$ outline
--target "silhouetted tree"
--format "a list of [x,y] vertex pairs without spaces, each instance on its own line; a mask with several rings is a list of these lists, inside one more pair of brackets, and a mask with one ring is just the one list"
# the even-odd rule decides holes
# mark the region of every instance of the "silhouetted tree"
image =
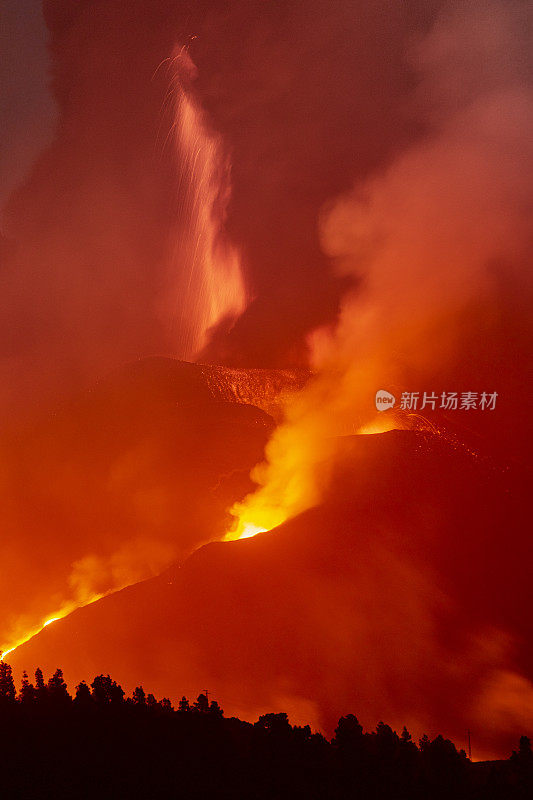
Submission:
[[214,717],[223,718],[223,711],[222,709],[216,700],[212,700],[209,705],[209,714]]
[[140,706],[146,706],[146,695],[144,690],[142,686],[139,686],[135,688],[132,696],[132,700],[135,705]]
[[420,754],[416,744],[412,741],[412,737],[405,725],[399,738],[398,751],[398,757],[396,760],[396,769],[398,773],[400,781],[405,785],[412,785],[415,781]]
[[357,718],[354,714],[349,714],[340,718],[336,729],[332,743],[337,747],[342,748],[350,748],[354,746],[360,746],[363,739],[363,729]]
[[91,695],[91,691],[89,687],[85,681],[83,681],[77,685],[75,695],[74,702],[77,707],[84,708],[90,707],[93,702],[93,696]]
[[22,675],[21,687],[19,694],[19,700],[22,704],[27,705],[31,705],[35,703],[36,696],[35,693],[35,688],[32,683],[30,683],[27,672],[25,670]]
[[303,726],[294,726],[293,731],[295,738],[299,743],[303,743],[310,739],[312,734],[311,733],[311,729],[309,725],[305,725]]
[[428,794],[434,797],[460,796],[460,790],[464,783],[467,759],[460,754],[453,743],[439,734],[434,740],[425,742],[421,750],[422,772]]
[[47,693],[43,675],[42,670],[38,667],[35,672],[35,686],[36,698],[39,702],[43,702],[46,698]]
[[92,691],[92,696],[96,703],[100,705],[107,704],[119,704],[123,702],[124,696],[124,691],[121,686],[111,679],[109,675],[102,674],[95,677],[91,685]]
[[160,700],[159,705],[162,710],[166,712],[171,712],[174,710],[171,702],[169,698],[164,697]]
[[183,713],[187,713],[191,711],[189,701],[184,695],[179,702],[178,705],[178,712]]
[[412,741],[412,737],[406,726],[404,724],[400,738],[401,743],[405,744],[413,742]]
[[513,751],[510,761],[516,777],[517,790],[520,794],[520,798],[529,798],[533,797],[533,754],[530,739],[524,735],[520,737],[518,751]]
[[207,713],[209,710],[209,706],[208,699],[206,695],[200,692],[197,699],[193,705],[193,710],[197,712],[203,713]]
[[281,736],[285,737],[291,729],[287,714],[283,711],[278,713],[268,713],[260,716],[258,720],[255,724],[256,727],[261,728],[276,736]]
[[4,701],[11,702],[15,702],[16,693],[11,666],[3,661],[0,661],[0,698]]
[[123,689],[108,675],[97,675],[90,687],[82,680],[72,703],[60,669],[45,684],[41,671],[37,669],[35,695],[42,699],[32,706],[32,687],[25,672],[16,703],[10,667],[0,664],[0,785],[2,798],[38,798],[104,800],[119,798],[224,797],[233,800],[325,800],[530,800],[533,796],[533,757],[530,740],[525,735],[509,761],[491,766],[473,764],[445,737],[421,737],[419,750],[405,727],[400,736],[382,721],[373,733],[365,733],[353,713],[340,718],[332,743],[306,725],[292,727],[286,713],[263,713],[255,724],[225,718],[218,702],[201,693],[192,709],[183,696],[175,713],[168,697],[158,701],[140,685],[125,703]]
[[395,747],[399,742],[399,738],[395,731],[387,724],[381,721],[377,725],[375,734],[378,741],[386,746],[390,746]]
[[513,761],[527,766],[529,765],[533,765],[533,753],[531,744],[531,740],[526,735],[520,736],[518,752],[513,751]]
[[385,763],[392,764],[396,758],[399,748],[400,740],[396,732],[388,725],[380,721],[377,726],[372,738],[372,743],[374,752],[378,759]]
[[70,703],[72,699],[68,691],[68,689],[63,677],[63,673],[61,669],[57,669],[53,675],[48,681],[47,688],[49,700],[54,703],[59,705],[63,704],[64,705]]

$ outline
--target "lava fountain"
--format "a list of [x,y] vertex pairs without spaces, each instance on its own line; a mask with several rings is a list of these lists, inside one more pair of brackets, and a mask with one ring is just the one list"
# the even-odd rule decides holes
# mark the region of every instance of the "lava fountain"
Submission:
[[208,342],[210,330],[222,324],[229,328],[247,306],[247,296],[239,251],[227,240],[224,231],[227,208],[231,196],[230,161],[220,136],[210,130],[206,116],[190,89],[197,71],[186,47],[180,47],[170,61],[172,73],[172,96],[174,100],[174,123],[172,129],[172,139],[178,178],[176,195],[178,205],[169,258],[169,271],[171,308],[167,310],[177,338],[177,356],[187,360],[194,360]]

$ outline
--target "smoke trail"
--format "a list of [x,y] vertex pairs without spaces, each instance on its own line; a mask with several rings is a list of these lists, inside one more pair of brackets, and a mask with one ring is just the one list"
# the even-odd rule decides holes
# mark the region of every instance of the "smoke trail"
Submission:
[[179,319],[177,326],[180,339],[177,348],[178,356],[192,361],[206,345],[213,330],[222,325],[228,330],[248,304],[239,253],[236,248],[225,239],[223,228],[231,192],[230,175],[230,163],[220,137],[209,130],[205,117],[190,88],[196,74],[196,68],[184,46],[178,50],[172,60],[175,117],[173,136],[179,179],[177,193],[179,205],[178,218],[170,260],[170,271],[176,282],[171,293]]

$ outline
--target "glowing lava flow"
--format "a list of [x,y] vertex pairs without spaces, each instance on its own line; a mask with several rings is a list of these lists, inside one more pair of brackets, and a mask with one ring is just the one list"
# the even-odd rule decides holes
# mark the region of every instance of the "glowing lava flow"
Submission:
[[55,615],[48,618],[40,625],[35,627],[28,633],[24,634],[14,642],[10,642],[5,650],[0,651],[0,661],[5,660],[6,656],[13,652],[19,647],[29,641],[38,634],[42,632],[48,626],[64,618],[77,609],[95,602],[105,596],[104,594],[96,595],[86,602],[81,604],[77,603],[71,603],[62,607],[59,611],[55,612]]
[[14,645],[3,651],[0,651],[0,661],[4,660],[8,654],[14,652],[17,648],[31,639],[45,628],[54,622],[59,620],[62,617],[54,617],[47,620],[39,627],[34,629],[31,633],[24,636],[14,644]]
[[360,427],[356,431],[357,435],[370,435],[384,433],[393,430],[405,427],[404,425],[400,424],[395,417],[388,415],[383,416],[382,412],[380,416],[376,417],[370,422]]

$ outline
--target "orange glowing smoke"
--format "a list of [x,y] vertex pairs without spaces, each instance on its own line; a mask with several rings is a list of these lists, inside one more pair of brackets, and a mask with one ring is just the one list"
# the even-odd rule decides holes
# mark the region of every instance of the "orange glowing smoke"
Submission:
[[106,596],[157,574],[171,563],[177,554],[173,545],[150,539],[128,540],[111,555],[107,557],[92,555],[85,556],[72,564],[71,571],[63,591],[55,594],[46,605],[49,609],[41,618],[35,613],[26,612],[15,618],[3,630],[3,637],[0,641],[0,650],[4,657],[22,644],[28,641],[50,624],[64,618],[77,609],[89,605]]
[[370,404],[372,392],[372,371],[357,373],[353,377],[358,384],[340,391],[339,377],[326,369],[317,374],[301,392],[286,401],[284,421],[275,431],[266,448],[266,461],[255,467],[250,476],[261,487],[230,510],[236,521],[226,536],[228,540],[246,538],[275,527],[290,518],[318,503],[328,483],[340,435],[345,433],[368,434],[383,432],[407,426],[406,422],[386,412],[378,418]]
[[[493,12],[502,19],[478,18],[475,9],[445,18],[409,55],[418,63],[423,93],[435,101],[434,135],[402,154],[387,171],[330,204],[321,219],[322,248],[335,263],[338,273],[358,280],[357,289],[345,296],[336,326],[315,332],[308,340],[316,376],[287,406],[285,419],[267,446],[266,461],[251,473],[260,488],[231,510],[236,519],[229,538],[237,538],[256,528],[269,528],[317,503],[326,485],[338,432],[376,431],[374,392],[399,386],[409,391],[408,381],[414,374],[432,389],[444,375],[453,375],[481,326],[489,332],[498,319],[499,276],[493,264],[528,264],[530,221],[524,204],[515,201],[531,192],[523,162],[531,152],[532,99],[507,64],[510,29],[505,10],[496,5]],[[485,65],[494,61],[502,69],[487,76]],[[482,34],[488,24],[490,36]]]
[[220,137],[210,130],[204,113],[190,90],[190,85],[196,76],[196,69],[186,48],[182,46],[171,60],[175,113],[173,137],[179,177],[177,192],[179,205],[170,260],[170,281],[173,285],[170,295],[174,298],[175,308],[170,318],[180,317],[177,326],[181,339],[177,344],[177,356],[193,361],[208,342],[210,333],[220,322],[229,327],[247,306],[247,298],[239,251],[224,237],[226,210],[231,196],[230,163]]

